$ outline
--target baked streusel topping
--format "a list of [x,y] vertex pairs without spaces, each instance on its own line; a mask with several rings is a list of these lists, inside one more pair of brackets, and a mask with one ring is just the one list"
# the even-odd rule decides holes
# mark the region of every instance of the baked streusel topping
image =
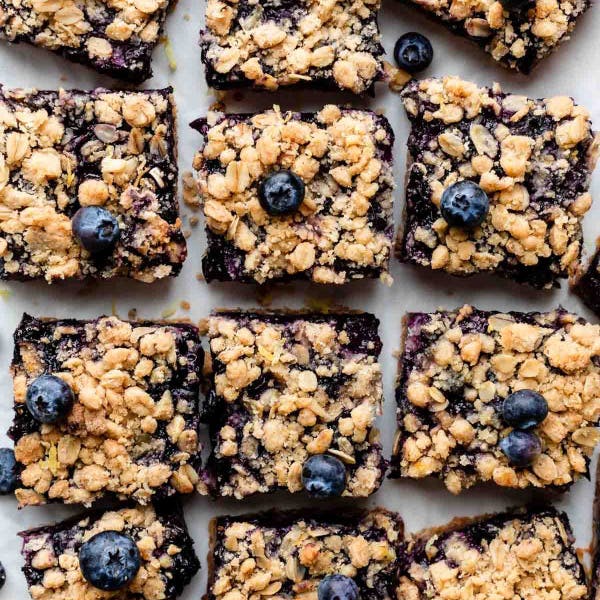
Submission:
[[381,367],[378,361],[381,345],[377,330],[379,321],[369,314],[304,314],[224,312],[213,315],[208,321],[212,367],[209,421],[213,446],[212,466],[217,494],[241,498],[256,493],[265,493],[281,488],[297,493],[303,489],[301,474],[304,462],[312,455],[327,453],[339,458],[346,465],[347,475],[345,496],[361,497],[370,495],[380,486],[385,471],[378,431],[374,426],[376,416],[381,413],[382,399]]
[[383,78],[382,56],[384,51],[377,22],[377,13],[380,6],[380,0],[303,0],[292,3],[275,0],[256,2],[249,0],[208,0],[206,10],[206,28],[201,35],[202,56],[207,69],[208,85],[221,89],[250,86],[271,90],[295,84],[347,90],[357,93],[369,91],[375,82]]
[[[592,132],[588,111],[566,96],[537,100],[502,92],[498,85],[485,89],[455,77],[410,82],[403,94],[403,101],[412,125],[408,146],[406,223],[397,244],[401,260],[458,275],[491,272],[539,287],[551,287],[577,265],[581,250],[581,220],[591,205],[589,190],[590,178],[598,157],[600,138]],[[472,230],[449,226],[438,208],[444,189],[461,180],[472,180],[489,196],[490,208],[484,223]]]
[[[50,502],[88,504],[109,493],[145,504],[155,497],[159,498],[176,493],[191,493],[198,483],[201,449],[198,438],[199,411],[198,400],[203,354],[197,329],[192,325],[176,323],[127,322],[114,317],[103,317],[94,321],[56,320],[38,320],[26,315],[15,333],[15,355],[12,366],[15,398],[15,417],[9,433],[15,441],[15,454],[19,470],[19,482],[16,493],[20,506],[38,505]],[[32,417],[25,404],[27,386],[43,372],[62,378],[73,390],[75,402],[64,422],[41,424]]]
[[[317,114],[283,113],[278,108],[254,115],[225,115],[213,112],[207,120],[193,124],[205,137],[204,146],[196,156],[194,166],[198,173],[198,186],[203,199],[208,238],[208,250],[203,262],[204,275],[208,279],[262,282],[282,278],[304,278],[320,283],[343,283],[351,279],[377,276],[389,279],[387,272],[393,232],[392,217],[392,153],[393,135],[386,119],[368,110],[341,109],[328,104]],[[271,216],[260,206],[258,188],[262,178],[279,169],[291,170],[302,179],[306,187],[305,197],[298,211],[290,216]]]
[[346,516],[320,515],[307,516],[301,512],[279,513],[272,512],[254,516],[219,517],[212,522],[211,556],[212,560],[208,593],[208,600],[248,600],[258,596],[282,599],[301,598],[316,599],[318,583],[329,574],[342,574],[355,579],[362,600],[389,600],[395,597],[396,572],[402,555],[403,525],[399,515],[380,509],[358,514],[346,510]]
[[[178,273],[186,256],[186,245],[181,231],[176,194],[177,183],[176,138],[173,103],[170,89],[139,92],[112,92],[100,89],[91,92],[65,91],[54,92],[0,89],[0,278],[11,279],[45,278],[48,282],[69,278],[126,276],[148,282]],[[110,257],[100,261],[94,260],[72,234],[71,219],[79,207],[102,206],[117,218],[120,230],[120,239]]]
[[[94,512],[79,516],[64,522],[20,533],[23,540],[22,554],[25,560],[24,572],[31,597],[36,600],[175,600],[200,567],[193,548],[193,541],[188,533],[183,518],[177,510],[139,506],[106,512]],[[79,566],[79,552],[81,545],[97,534],[106,531],[117,531],[132,537],[136,543],[140,554],[141,566],[133,581],[124,589],[113,592],[107,592],[97,589],[85,580]]]
[[[397,392],[399,430],[394,450],[393,462],[396,475],[413,478],[435,476],[442,479],[450,492],[457,494],[478,482],[491,481],[500,486],[516,488],[537,487],[565,488],[581,477],[588,475],[590,458],[600,436],[596,427],[600,419],[600,326],[590,324],[561,308],[547,313],[505,313],[481,311],[467,305],[455,312],[411,313],[406,318],[405,339]],[[513,429],[502,420],[502,402],[509,394],[522,389],[533,390],[543,395],[548,405],[548,415],[535,430],[542,443],[542,452],[529,468],[512,467],[499,446],[499,441]]]
[[402,570],[396,600],[439,600],[453,598],[464,600],[478,600],[524,598],[544,600],[574,600],[587,598],[588,593],[584,569],[577,556],[567,515],[552,508],[544,509],[518,509],[507,513],[473,519],[457,519],[445,527],[435,528],[418,534],[409,541],[406,551],[408,555],[407,565]]

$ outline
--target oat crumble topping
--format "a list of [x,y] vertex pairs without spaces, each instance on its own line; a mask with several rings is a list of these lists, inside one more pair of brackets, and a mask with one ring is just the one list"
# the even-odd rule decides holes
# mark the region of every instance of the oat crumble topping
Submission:
[[270,90],[296,84],[348,90],[358,94],[371,90],[375,82],[384,77],[382,57],[384,53],[377,21],[377,13],[380,6],[380,0],[303,0],[291,3],[280,0],[208,0],[206,10],[206,29],[200,34],[203,59],[207,69],[207,81],[210,86],[220,89],[249,86]]
[[306,459],[315,454],[330,453],[345,463],[348,476],[345,496],[362,497],[371,495],[381,484],[385,469],[378,432],[374,423],[382,408],[381,367],[377,360],[382,345],[377,333],[378,321],[369,314],[326,315],[269,313],[265,314],[225,312],[210,317],[208,331],[212,361],[212,368],[209,421],[213,446],[212,466],[217,494],[240,498],[281,488],[294,492],[302,491],[301,470]]
[[[9,279],[45,278],[49,282],[68,278],[128,276],[146,282],[178,274],[186,255],[186,247],[181,230],[176,194],[177,176],[174,106],[170,88],[140,92],[112,92],[100,89],[90,92],[60,90],[59,92],[0,88],[0,278]],[[101,262],[92,259],[72,235],[71,217],[81,206],[103,206],[117,217],[121,233],[120,240],[111,257]]]
[[92,67],[101,72],[133,82],[143,81],[152,75],[150,66],[152,50],[158,42],[171,0],[0,0],[0,36],[11,42],[25,42],[51,50],[69,59]]
[[[491,481],[500,486],[516,488],[551,487],[563,490],[581,477],[588,475],[590,458],[599,439],[597,426],[600,419],[600,326],[590,324],[561,308],[548,313],[484,312],[467,305],[456,312],[410,313],[405,324],[405,340],[397,393],[399,428],[393,458],[395,475],[413,478],[435,476],[442,479],[450,492],[457,494],[478,482]],[[548,404],[549,416],[534,430],[542,442],[543,452],[529,468],[513,468],[499,448],[499,441],[512,430],[501,418],[502,401],[510,394],[521,389],[531,389],[543,395]]]
[[[483,88],[455,77],[410,82],[403,94],[404,105],[412,124],[408,145],[408,163],[406,225],[397,243],[400,260],[459,275],[490,272],[539,287],[551,287],[576,267],[581,251],[581,220],[592,204],[589,189],[590,178],[598,157],[600,138],[592,131],[588,111],[565,96],[536,100],[502,92],[497,83],[491,88]],[[490,210],[483,224],[471,231],[449,225],[440,214],[439,205],[443,191],[455,182],[466,179],[475,181],[490,198]]]
[[[174,600],[198,570],[199,563],[193,549],[193,542],[188,533],[182,517],[176,510],[155,509],[150,506],[121,509],[103,513],[99,512],[77,517],[58,524],[22,532],[23,544],[22,553],[25,560],[23,571],[27,579],[30,595],[35,600]],[[79,566],[78,554],[81,545],[93,536],[104,531],[118,531],[131,536],[136,541],[141,557],[141,567],[133,581],[125,589],[114,592],[104,592],[94,587],[84,579]]]
[[[351,279],[367,277],[390,278],[387,273],[393,232],[392,217],[393,188],[392,155],[393,134],[386,119],[366,110],[341,109],[328,104],[317,114],[282,112],[278,108],[254,115],[229,115],[210,113],[208,120],[194,123],[204,136],[205,142],[194,162],[207,225],[208,250],[203,262],[206,279],[248,281],[262,283],[274,279],[304,278],[320,283],[343,283]],[[306,186],[306,196],[298,212],[288,217],[272,217],[263,210],[258,199],[258,186],[263,177],[278,169],[290,169],[302,179]]]
[[[141,504],[179,492],[190,493],[199,486],[200,448],[198,437],[199,412],[198,398],[203,356],[197,329],[192,325],[176,323],[126,322],[114,317],[102,317],[95,321],[55,320],[38,320],[26,315],[15,333],[15,355],[12,366],[15,400],[15,415],[10,434],[15,441],[15,454],[19,469],[19,483],[16,493],[20,506],[57,502],[89,505],[106,494],[132,499]],[[55,424],[41,424],[33,419],[25,405],[26,388],[38,375],[49,372],[67,382],[75,394],[75,403],[65,421]]]
[[398,515],[381,509],[376,509],[368,513],[352,514],[342,517],[332,515],[305,517],[299,512],[283,513],[266,513],[258,516],[220,517],[213,521],[211,552],[213,559],[212,570],[209,574],[208,600],[248,600],[259,597],[270,597],[282,600],[296,598],[316,599],[316,590],[320,581],[329,574],[343,574],[354,579],[359,588],[361,600],[390,600],[395,597],[396,572],[401,557],[404,525]]
[[448,525],[418,534],[409,543],[407,548],[408,564],[401,576],[396,600],[440,600],[444,599],[477,600],[528,598],[539,600],[574,600],[587,598],[588,594],[584,570],[573,547],[573,538],[566,514],[551,508],[546,510],[536,509],[523,509],[503,514],[475,519],[458,519]]

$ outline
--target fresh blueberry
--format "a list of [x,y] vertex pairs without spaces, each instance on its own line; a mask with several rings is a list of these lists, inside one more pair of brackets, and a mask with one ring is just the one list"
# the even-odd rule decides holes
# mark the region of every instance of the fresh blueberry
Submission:
[[136,576],[141,564],[139,551],[135,542],[131,537],[116,531],[105,531],[95,535],[82,545],[79,551],[79,564],[84,578],[95,587],[104,591],[116,591],[127,585]]
[[69,385],[59,378],[53,375],[48,374],[44,374],[35,379],[27,388],[26,399],[26,406],[33,417],[38,421],[42,423],[54,423],[64,418],[70,410],[73,404],[74,398],[73,393]]
[[304,463],[302,473],[302,483],[309,494],[314,497],[321,498],[325,498],[339,496],[343,493],[346,485],[346,468],[340,459],[328,454],[320,454],[312,456]]
[[536,434],[529,431],[513,430],[505,437],[500,442],[500,448],[507,457],[511,465],[518,467],[526,467],[532,464],[536,457],[540,454],[542,449],[540,439]]
[[548,413],[548,404],[544,397],[540,393],[527,389],[523,389],[510,394],[504,401],[502,407],[502,415],[504,420],[507,424],[519,429],[530,429],[540,424],[546,417]]
[[410,32],[401,36],[397,41],[394,48],[394,57],[399,67],[411,73],[417,73],[425,69],[431,64],[433,57],[433,48],[428,38],[421,34],[416,32]]
[[469,180],[463,180],[452,185],[445,189],[442,195],[440,207],[442,215],[447,222],[451,226],[472,228],[481,224],[485,219],[489,209],[489,200],[487,194],[475,183]]
[[16,478],[16,463],[14,451],[9,448],[0,448],[0,495],[4,495],[14,491],[17,483]]
[[260,182],[258,193],[261,206],[267,213],[273,216],[282,216],[291,214],[296,211],[303,201],[305,194],[305,186],[303,181],[293,172],[285,170],[280,170],[269,175]]
[[322,579],[318,587],[318,600],[359,600],[359,590],[354,580],[346,576],[339,574],[327,576]]
[[1,589],[4,585],[6,581],[6,573],[5,568],[1,562],[0,564],[0,587]]
[[120,237],[120,230],[116,218],[107,210],[101,207],[95,206],[87,206],[79,209],[75,214],[72,220],[72,229],[73,233],[78,239],[84,248],[93,255],[107,255],[111,253],[116,245]]

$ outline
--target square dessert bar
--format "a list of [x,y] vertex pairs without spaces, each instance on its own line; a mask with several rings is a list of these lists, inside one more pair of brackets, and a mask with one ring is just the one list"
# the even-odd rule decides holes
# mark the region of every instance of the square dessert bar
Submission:
[[586,268],[580,267],[573,278],[572,287],[573,292],[579,296],[588,307],[600,316],[600,237],[596,243],[596,250],[594,254],[591,258]]
[[261,313],[225,311],[210,316],[208,333],[212,360],[212,372],[208,419],[213,449],[209,464],[217,494],[239,498],[280,489],[298,492],[304,488],[301,476],[304,462],[313,455],[326,453],[341,460],[346,470],[346,485],[342,495],[356,497],[368,496],[380,487],[386,468],[378,433],[374,425],[375,417],[381,413],[382,399],[381,369],[378,359],[381,348],[377,318],[367,313],[330,314],[290,313]]
[[404,0],[405,3],[420,9],[434,20],[443,24],[451,31],[474,42],[482,48],[496,61],[503,66],[527,74],[533,69],[538,62],[553,52],[560,44],[568,39],[579,18],[591,5],[591,0],[568,0],[559,2],[555,0],[491,0],[485,3],[467,2],[456,0]]
[[202,59],[206,69],[206,78],[209,86],[223,90],[245,87],[274,90],[280,87],[294,85],[329,90],[347,90],[359,94],[372,91],[375,82],[384,78],[383,50],[377,19],[380,0],[300,0],[291,2],[239,0],[208,0],[206,10],[206,29],[201,32]]
[[[496,485],[515,488],[542,487],[563,491],[580,477],[588,475],[590,458],[598,438],[597,424],[600,418],[600,326],[590,324],[561,308],[547,313],[504,313],[479,310],[467,305],[455,312],[411,313],[405,317],[404,341],[397,392],[399,430],[394,449],[394,475],[412,478],[439,477],[452,493],[458,493],[478,482],[493,481]],[[500,441],[513,430],[504,420],[503,402],[511,393],[525,389],[542,394],[548,406],[547,416],[532,430],[541,442],[541,451],[530,466],[520,468],[510,463],[501,449]]]
[[270,512],[252,516],[218,517],[212,521],[207,600],[248,600],[255,597],[275,597],[279,599],[304,598],[316,598],[318,585],[328,574],[344,575],[353,579],[357,586],[361,600],[390,600],[395,597],[398,569],[402,559],[403,523],[398,515],[381,509],[359,512],[346,509],[335,514],[310,511]]
[[160,37],[171,0],[129,0],[122,2],[111,0],[99,3],[88,0],[76,2],[69,0],[0,0],[0,37],[11,42],[24,42],[50,50],[70,60],[93,68],[99,72],[134,83],[142,82],[152,76],[151,59],[152,52]]
[[[299,278],[321,283],[343,283],[352,279],[380,277],[387,280],[393,232],[392,213],[393,193],[392,156],[393,134],[386,118],[367,110],[343,109],[328,104],[318,113],[282,113],[278,108],[253,115],[230,115],[211,113],[207,119],[191,124],[204,135],[204,145],[195,158],[199,189],[203,198],[209,246],[202,263],[206,280],[235,281],[262,283],[273,280]],[[261,205],[259,187],[265,178],[280,170],[292,171],[305,185],[305,196],[297,210],[284,216],[270,214]]]
[[[178,493],[191,493],[199,480],[200,446],[198,439],[200,381],[203,362],[203,352],[196,327],[185,323],[151,322],[127,322],[114,317],[103,317],[90,321],[38,319],[25,315],[15,334],[15,351],[11,369],[14,382],[14,419],[8,435],[14,440],[18,472],[17,498],[21,506],[53,502],[89,504],[105,495],[134,500],[141,504]],[[67,383],[74,395],[73,405],[64,418],[58,422],[42,424],[34,418],[25,401],[28,387],[41,374],[55,375]]]
[[[100,89],[89,92],[61,90],[57,92],[0,88],[0,279],[45,279],[49,281],[71,278],[126,276],[148,282],[178,273],[186,256],[186,246],[180,225],[176,192],[177,181],[175,111],[170,88],[138,92],[116,92]],[[120,236],[110,256],[91,256],[72,232],[72,218],[80,207],[100,207],[110,212],[117,220]]]
[[[577,264],[581,249],[581,219],[592,204],[588,189],[598,153],[600,139],[592,132],[588,112],[566,96],[537,100],[502,92],[497,84],[490,88],[482,88],[454,77],[409,83],[403,94],[404,105],[412,124],[408,145],[408,166],[404,230],[398,241],[398,254],[401,261],[424,266],[460,276],[489,272],[540,288],[551,288]],[[486,193],[489,199],[489,209],[481,225],[470,228],[449,225],[440,209],[442,195],[452,185],[462,180],[473,181]]]
[[525,598],[588,599],[588,593],[584,569],[577,556],[573,537],[567,515],[551,507],[546,509],[536,508],[523,508],[504,513],[472,519],[456,519],[446,526],[431,529],[415,535],[409,542],[406,549],[406,562],[401,571],[397,600],[439,600],[451,598]]
[[[183,516],[178,507],[142,507],[138,506],[105,512],[97,511],[77,516],[57,524],[45,526],[19,533],[23,540],[22,553],[25,563],[23,570],[31,597],[35,600],[44,600],[117,598],[121,600],[175,600],[199,569],[200,564],[193,547],[194,543],[188,532]],[[131,537],[136,542],[140,555],[140,567],[134,579],[126,587],[115,592],[104,592],[96,588],[85,579],[79,565],[79,553],[82,545],[95,535],[107,531],[115,531]]]

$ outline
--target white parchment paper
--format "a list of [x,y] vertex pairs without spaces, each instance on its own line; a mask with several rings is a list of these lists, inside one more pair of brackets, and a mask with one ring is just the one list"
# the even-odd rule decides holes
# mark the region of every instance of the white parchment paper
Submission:
[[[141,318],[181,317],[197,321],[215,307],[252,307],[258,304],[257,287],[232,284],[206,284],[196,279],[205,242],[201,224],[193,229],[188,222],[193,212],[182,206],[185,228],[191,230],[188,259],[179,278],[150,285],[127,281],[85,284],[75,283],[57,285],[9,283],[0,284],[0,446],[10,442],[4,434],[12,417],[12,390],[8,369],[12,353],[12,334],[24,310],[36,316],[91,318],[115,312],[124,319],[133,307]],[[545,310],[560,304],[595,321],[594,317],[568,290],[536,291],[489,276],[463,280],[402,265],[392,261],[393,286],[389,288],[378,282],[362,282],[332,289],[306,284],[279,286],[272,290],[273,307],[301,307],[319,298],[375,313],[382,322],[385,415],[380,421],[386,455],[390,453],[395,426],[394,381],[396,373],[395,353],[400,344],[401,318],[406,311],[456,307],[468,302],[484,309]],[[404,32],[417,30],[430,37],[436,56],[425,76],[453,74],[487,85],[497,80],[506,89],[532,97],[569,94],[590,110],[596,127],[600,129],[600,6],[593,7],[578,23],[572,39],[528,77],[508,72],[493,63],[483,52],[394,0],[384,0],[380,18],[386,50],[391,54],[396,39]],[[174,86],[179,112],[179,157],[181,173],[189,170],[201,137],[187,126],[190,121],[204,114],[216,98],[205,86],[197,36],[203,20],[204,0],[180,0],[166,27],[177,68],[171,69],[163,45],[154,54],[154,75],[143,87]],[[364,505],[382,505],[401,512],[409,531],[445,522],[458,515],[474,515],[529,501],[529,494],[488,487],[467,491],[457,498],[447,493],[441,482],[385,481],[382,489]],[[381,84],[375,98],[357,101],[350,96],[294,91],[269,95],[244,92],[227,98],[227,110],[248,112],[277,103],[284,109],[318,110],[325,102],[342,102],[384,110],[396,133],[395,164],[398,187],[395,197],[395,216],[398,223],[402,209],[405,147],[409,126],[398,98]],[[45,52],[25,45],[10,46],[0,42],[0,82],[10,87],[67,88],[118,87],[119,83]],[[14,497],[0,497],[0,559],[7,569],[7,583],[0,593],[0,600],[26,600],[28,596],[21,568],[19,531],[72,515],[77,509],[55,506],[17,510]],[[198,600],[206,591],[207,522],[217,514],[253,511],[276,507],[312,506],[310,499],[282,494],[254,498],[245,502],[211,500],[199,497],[187,498],[184,505],[187,521],[203,566],[184,594],[183,600]],[[591,540],[592,482],[581,481],[556,503],[570,515],[579,547],[587,547]],[[584,221],[586,249],[591,252],[600,230],[600,173],[596,174],[591,192],[598,200]],[[180,309],[181,300],[189,302],[190,310]]]

